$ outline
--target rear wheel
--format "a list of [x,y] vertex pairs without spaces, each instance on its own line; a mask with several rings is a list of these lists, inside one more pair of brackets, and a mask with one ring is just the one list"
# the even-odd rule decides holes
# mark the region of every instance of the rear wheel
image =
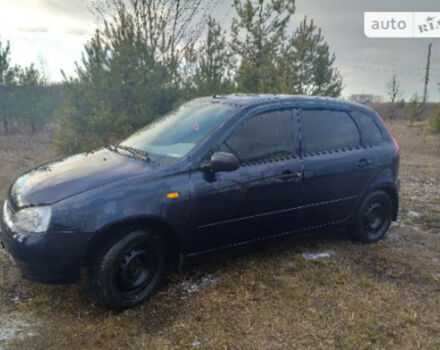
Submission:
[[102,249],[96,253],[90,264],[90,280],[92,289],[102,303],[106,306],[113,309],[122,309],[135,306],[148,299],[160,284],[163,277],[166,265],[166,246],[160,235],[152,230],[139,229],[122,234],[118,240],[113,240],[104,245]]
[[370,194],[365,200],[360,209],[355,225],[350,228],[353,238],[364,243],[373,243],[378,241],[384,237],[391,223],[393,214],[393,207],[391,199],[387,193],[381,191],[377,191]]

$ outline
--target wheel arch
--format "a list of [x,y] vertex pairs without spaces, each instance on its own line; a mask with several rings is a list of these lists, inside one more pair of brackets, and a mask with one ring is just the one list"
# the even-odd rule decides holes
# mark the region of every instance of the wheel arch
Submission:
[[362,198],[361,204],[368,194],[377,191],[382,191],[389,195],[392,201],[393,207],[393,215],[392,220],[396,222],[397,218],[399,209],[399,192],[398,179],[396,183],[396,175],[389,166],[381,171],[376,175],[368,185],[368,189]]
[[370,186],[366,192],[362,195],[361,199],[356,206],[355,213],[352,221],[358,217],[360,208],[369,194],[377,191],[381,191],[387,194],[391,199],[393,207],[393,212],[392,221],[396,221],[397,219],[399,208],[399,199],[398,190],[396,185],[392,183],[381,183],[374,186]]
[[156,230],[164,237],[169,248],[169,256],[170,262],[177,265],[179,255],[181,251],[181,241],[179,236],[172,226],[161,218],[155,217],[147,217],[142,216],[138,217],[131,217],[111,223],[98,230],[89,241],[88,248],[83,259],[84,263],[90,262],[89,261],[104,243],[112,239],[117,239],[121,234],[122,228],[125,232],[127,229],[152,228]]
[[372,191],[382,191],[389,195],[392,201],[393,207],[393,215],[392,220],[396,222],[398,214],[399,208],[399,203],[398,192],[396,188],[391,184],[384,184],[386,185],[379,186]]

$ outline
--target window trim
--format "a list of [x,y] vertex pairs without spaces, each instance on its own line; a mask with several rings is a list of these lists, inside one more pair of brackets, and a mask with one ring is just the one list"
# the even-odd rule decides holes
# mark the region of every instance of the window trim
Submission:
[[[362,136],[361,131],[358,125],[355,121],[351,114],[352,110],[340,108],[318,107],[312,107],[308,108],[298,108],[301,128],[300,133],[300,153],[301,157],[308,157],[316,155],[326,154],[331,153],[335,153],[360,149],[364,147],[362,143]],[[304,152],[303,141],[304,143],[304,135],[303,112],[306,111],[311,111],[338,112],[345,113],[352,121],[356,128],[358,132],[359,138],[359,146],[346,147],[329,149],[313,152]]]

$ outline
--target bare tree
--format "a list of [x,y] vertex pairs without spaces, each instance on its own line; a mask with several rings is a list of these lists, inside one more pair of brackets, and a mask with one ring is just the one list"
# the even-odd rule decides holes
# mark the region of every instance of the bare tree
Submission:
[[127,11],[134,16],[137,28],[145,43],[150,49],[157,60],[164,61],[178,66],[185,57],[185,51],[191,48],[196,41],[200,38],[205,29],[209,15],[218,4],[219,0],[211,1],[207,2],[202,0],[108,0],[103,2],[92,2],[94,11],[101,19],[106,20],[106,14],[121,10]]
[[394,73],[389,81],[386,86],[386,91],[390,101],[393,104],[397,102],[402,96],[402,92],[400,82],[398,79],[397,74]]
[[391,78],[391,79],[386,85],[386,91],[388,96],[391,103],[391,108],[390,119],[394,119],[395,113],[395,104],[402,96],[402,94],[400,82],[397,77],[397,74],[394,73]]

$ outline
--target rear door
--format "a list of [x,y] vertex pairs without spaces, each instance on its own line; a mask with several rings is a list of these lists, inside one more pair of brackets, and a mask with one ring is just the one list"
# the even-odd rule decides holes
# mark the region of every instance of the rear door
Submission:
[[200,170],[194,172],[191,179],[193,186],[193,206],[192,210],[197,242],[200,250],[205,250],[256,240],[272,235],[286,232],[301,226],[301,217],[298,212],[292,209],[302,204],[302,164],[299,154],[299,129],[297,112],[290,110],[278,110],[259,114],[248,119],[239,125],[215,150],[234,153],[240,161],[240,168],[234,171],[209,174]]
[[368,147],[363,147],[360,129],[348,111],[340,110],[316,109],[307,109],[301,111],[302,135],[302,153],[304,164],[305,205],[304,218],[308,227],[324,227],[331,224],[338,224],[349,218],[357,202],[373,173],[376,160],[375,152]]

